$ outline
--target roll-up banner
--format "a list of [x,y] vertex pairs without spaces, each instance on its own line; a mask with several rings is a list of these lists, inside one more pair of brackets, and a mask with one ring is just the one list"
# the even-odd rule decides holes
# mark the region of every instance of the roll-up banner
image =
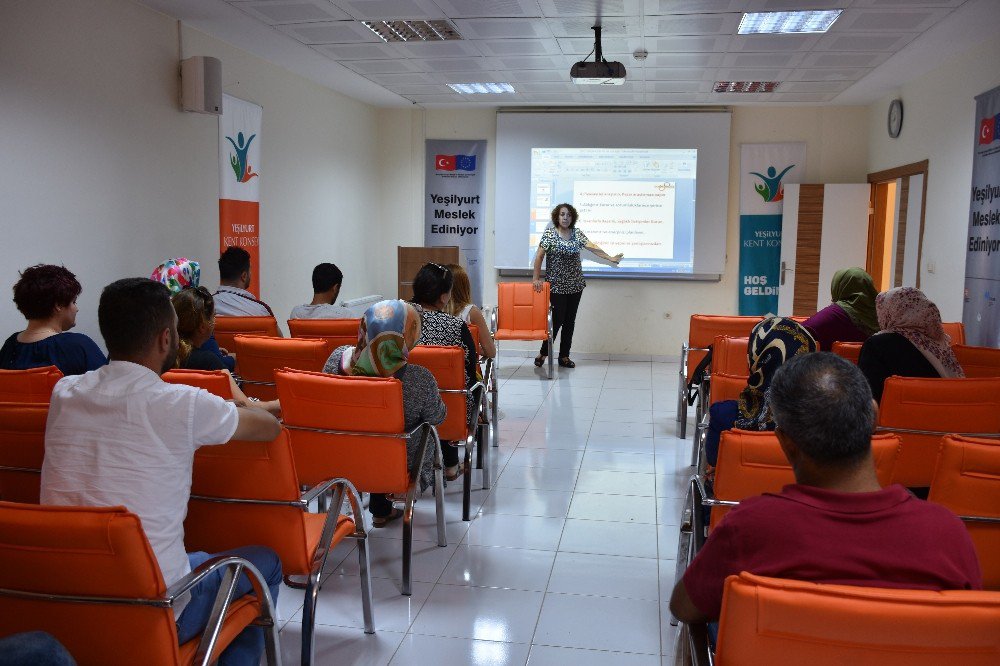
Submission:
[[259,281],[259,184],[262,107],[258,105],[224,94],[223,99],[223,113],[219,118],[220,194],[219,203],[220,253],[230,246],[240,247],[249,253],[251,261],[251,284],[248,290],[260,298]]
[[976,97],[976,118],[966,264],[963,317],[967,344],[979,346],[1000,347],[1000,306],[997,301],[1000,290],[1000,86]]
[[739,315],[761,315],[777,312],[780,268],[783,195],[785,183],[800,183],[805,171],[806,143],[778,143],[774,144],[742,144],[740,166],[740,241],[739,264]]
[[473,303],[483,305],[483,266],[485,225],[484,214],[485,185],[484,170],[487,140],[425,140],[425,226],[424,243],[426,247],[459,246],[466,261],[466,268],[470,279]]

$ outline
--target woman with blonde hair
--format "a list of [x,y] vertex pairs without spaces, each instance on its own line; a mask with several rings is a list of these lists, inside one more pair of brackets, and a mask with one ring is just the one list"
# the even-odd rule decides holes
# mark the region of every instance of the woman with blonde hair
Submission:
[[483,313],[481,309],[471,302],[471,284],[467,273],[463,267],[457,264],[449,264],[445,266],[452,272],[453,280],[451,299],[445,308],[445,312],[462,320],[467,324],[478,326],[478,342],[484,356],[490,358],[496,358],[496,347]]

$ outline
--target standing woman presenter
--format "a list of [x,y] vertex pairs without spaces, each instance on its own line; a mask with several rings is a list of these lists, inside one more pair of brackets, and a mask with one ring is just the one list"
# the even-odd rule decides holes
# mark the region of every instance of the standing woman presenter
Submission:
[[[541,269],[543,256],[547,256],[546,265],[546,279],[550,284],[551,303],[553,310],[553,343],[562,328],[558,361],[559,366],[573,368],[576,364],[569,358],[578,307],[586,284],[583,276],[580,251],[585,247],[596,255],[617,265],[622,260],[623,254],[612,256],[590,241],[582,231],[576,228],[578,213],[572,205],[564,203],[556,206],[551,213],[552,227],[547,227],[542,236],[534,259],[533,272],[533,289],[539,293],[542,289]],[[548,342],[544,341],[534,363],[536,367],[541,367],[549,353]]]

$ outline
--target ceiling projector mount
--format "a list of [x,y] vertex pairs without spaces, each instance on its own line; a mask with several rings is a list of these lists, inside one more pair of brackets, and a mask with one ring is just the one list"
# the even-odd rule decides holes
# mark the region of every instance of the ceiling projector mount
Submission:
[[622,85],[626,78],[626,69],[622,63],[614,61],[610,62],[604,59],[602,54],[601,39],[602,26],[598,25],[591,28],[595,33],[594,62],[581,61],[574,64],[571,69],[570,75],[573,83],[592,85]]

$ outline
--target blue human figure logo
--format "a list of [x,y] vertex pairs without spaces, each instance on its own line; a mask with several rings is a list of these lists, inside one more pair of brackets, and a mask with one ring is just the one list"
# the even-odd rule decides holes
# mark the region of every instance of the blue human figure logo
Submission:
[[249,148],[256,135],[250,135],[249,139],[245,139],[244,134],[240,131],[235,142],[232,137],[227,136],[226,138],[233,146],[236,151],[236,155],[230,155],[230,163],[236,176],[237,181],[243,183],[247,182],[252,178],[260,175],[253,172],[252,167],[248,161],[248,154]]
[[775,202],[783,200],[783,188],[781,185],[781,180],[788,171],[796,165],[792,164],[785,168],[778,174],[774,166],[768,167],[766,175],[756,172],[749,173],[760,178],[762,182],[753,184],[755,191],[762,197],[765,202]]

